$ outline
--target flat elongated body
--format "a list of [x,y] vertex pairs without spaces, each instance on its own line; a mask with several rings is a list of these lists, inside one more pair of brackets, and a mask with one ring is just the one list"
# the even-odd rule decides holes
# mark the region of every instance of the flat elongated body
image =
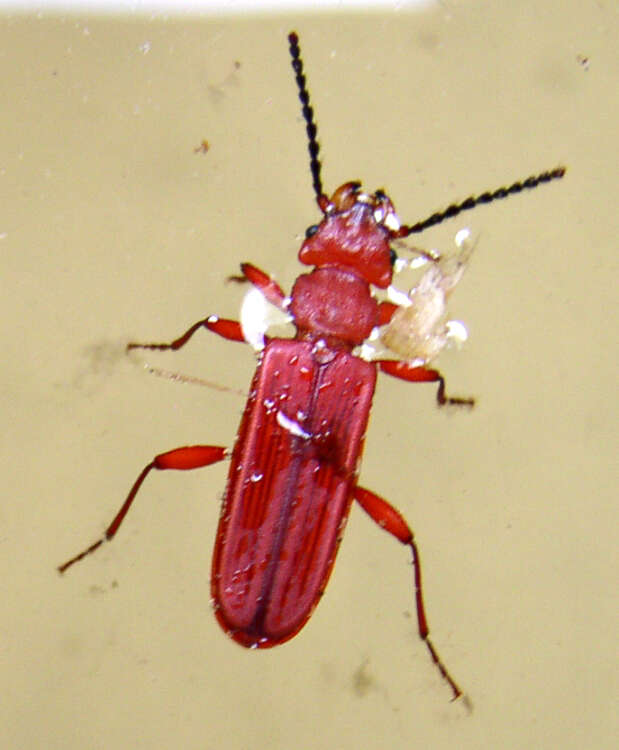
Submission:
[[[258,364],[233,450],[210,444],[182,446],[156,455],[142,470],[103,536],[57,568],[62,573],[115,537],[147,476],[154,470],[192,470],[232,458],[213,555],[211,591],[217,621],[231,638],[244,647],[267,648],[288,641],[304,626],[325,589],[353,499],[384,530],[411,550],[418,633],[455,700],[462,693],[431,641],[425,610],[419,554],[412,530],[400,512],[379,495],[356,482],[378,370],[408,382],[438,384],[437,403],[472,407],[473,398],[447,397],[443,375],[427,365],[445,345],[446,335],[441,323],[445,296],[462,273],[440,268],[408,296],[406,311],[374,294],[389,289],[399,261],[393,243],[473,208],[563,177],[566,168],[560,167],[464,200],[411,225],[401,225],[391,201],[383,190],[364,194],[358,181],[343,183],[330,197],[322,190],[319,144],[296,32],[288,34],[291,59],[307,133],[313,187],[323,219],[308,228],[297,258],[312,271],[298,276],[288,297],[272,276],[248,262],[240,264],[242,275],[229,278],[252,284],[266,300],[286,314],[295,327],[295,338],[264,341],[263,331],[251,331],[239,322],[211,315],[197,322],[170,343],[129,343],[126,349],[179,350],[202,328],[231,341],[250,343],[259,353]],[[365,359],[381,327],[385,328],[383,345],[403,359]]]
[[247,646],[269,647],[290,638],[305,624],[326,585],[350,507],[376,379],[376,367],[342,350],[317,349],[311,342],[275,339],[269,342],[253,380],[250,397],[243,416],[233,454],[214,551],[212,571],[212,591],[216,616],[225,630],[237,641]]

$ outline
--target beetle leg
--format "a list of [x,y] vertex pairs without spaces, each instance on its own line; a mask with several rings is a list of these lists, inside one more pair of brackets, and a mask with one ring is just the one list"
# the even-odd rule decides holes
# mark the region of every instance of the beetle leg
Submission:
[[389,301],[384,300],[378,303],[379,313],[379,326],[387,325],[391,320],[395,312],[399,309],[398,305],[394,303]]
[[[239,342],[246,342],[239,322],[233,320],[220,318],[214,314],[195,323],[183,334],[169,343],[148,343],[130,342],[126,348],[127,352],[134,349],[164,350],[177,350],[183,347],[193,336],[197,331],[203,327],[226,339]],[[265,298],[272,304],[281,310],[286,311],[286,297],[280,286],[265,272],[250,263],[241,263],[242,276],[230,276],[229,280],[244,282],[248,281],[261,291]]]
[[214,315],[210,316],[195,323],[184,333],[179,337],[171,342],[167,343],[142,343],[130,342],[126,347],[127,352],[134,349],[167,350],[177,350],[184,346],[197,331],[203,327],[229,340],[241,342],[245,341],[239,322],[233,320],[220,318]]
[[106,541],[110,541],[115,535],[123,521],[144,481],[152,469],[164,470],[168,469],[187,470],[204,467],[218,462],[229,456],[227,449],[221,446],[205,445],[193,445],[179,448],[157,455],[152,462],[146,465],[134,483],[125,501],[102,537],[83,551],[58,567],[58,572],[63,573],[75,563],[94,552]]
[[466,406],[471,407],[475,404],[475,399],[471,397],[451,397],[446,395],[445,390],[445,380],[441,373],[437,370],[421,366],[415,366],[405,361],[395,360],[377,360],[381,371],[386,373],[394,377],[411,382],[438,382],[437,401],[440,406],[448,405]]
[[445,666],[429,637],[429,630],[425,610],[423,594],[420,557],[413,533],[408,524],[399,511],[378,495],[364,488],[358,486],[353,491],[354,497],[366,513],[382,528],[391,534],[403,544],[409,546],[412,553],[414,574],[415,596],[419,635],[428,648],[431,657],[443,677],[451,687],[454,701],[463,693]]
[[269,302],[281,310],[286,311],[286,297],[283,291],[277,282],[265,272],[247,261],[240,265],[242,276],[229,276],[228,280],[240,283],[249,282],[259,290]]

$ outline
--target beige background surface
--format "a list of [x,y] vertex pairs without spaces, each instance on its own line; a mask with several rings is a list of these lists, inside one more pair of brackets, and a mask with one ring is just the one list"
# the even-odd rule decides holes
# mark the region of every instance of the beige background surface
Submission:
[[[613,2],[451,2],[424,13],[236,20],[104,20],[83,17],[3,18],[0,24],[2,85],[0,250],[2,259],[3,432],[0,567],[3,573],[0,651],[2,748],[288,748],[610,748],[616,744],[617,539],[612,456],[616,454],[617,118],[617,8]],[[441,359],[452,391],[479,397],[474,413],[438,413],[431,386],[411,386],[383,377],[377,390],[361,480],[400,507],[415,528],[423,556],[428,609],[435,642],[473,703],[472,714],[450,700],[416,635],[408,553],[354,509],[328,593],[305,630],[287,645],[267,652],[246,652],[223,635],[208,608],[210,556],[227,467],[151,477],[116,541],[61,579],[54,566],[96,538],[109,522],[139,470],[156,452],[192,442],[231,443],[243,403],[242,397],[154,378],[121,353],[129,338],[168,339],[207,313],[236,317],[242,291],[223,282],[243,259],[273,271],[287,289],[300,270],[295,256],[304,229],[318,218],[310,188],[304,135],[284,37],[297,28],[319,122],[327,190],[353,177],[389,191],[403,221],[414,222],[453,200],[565,162],[567,179],[427,232],[421,243],[449,250],[456,230],[467,224],[481,237],[471,268],[453,300],[452,313],[468,322],[472,338],[465,351]],[[204,334],[182,353],[147,357],[150,363],[245,389],[254,366],[251,351]],[[204,138],[212,145],[206,155],[192,152]]]

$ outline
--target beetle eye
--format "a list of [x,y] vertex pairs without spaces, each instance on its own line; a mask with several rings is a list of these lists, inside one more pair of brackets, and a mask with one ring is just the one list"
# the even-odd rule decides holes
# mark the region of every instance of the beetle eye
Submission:
[[398,258],[397,254],[393,248],[390,248],[390,263],[392,267],[393,267],[398,259]]
[[310,238],[318,232],[319,226],[317,225],[311,225],[306,229],[305,236],[308,240]]

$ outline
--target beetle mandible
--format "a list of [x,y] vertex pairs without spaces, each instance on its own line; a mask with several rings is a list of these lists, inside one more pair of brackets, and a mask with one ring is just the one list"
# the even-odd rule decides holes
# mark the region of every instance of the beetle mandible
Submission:
[[[299,252],[299,261],[312,269],[297,278],[289,298],[269,275],[249,263],[241,263],[242,279],[252,284],[273,305],[290,315],[296,329],[295,338],[267,338],[260,348],[257,366],[233,450],[217,445],[184,446],[158,455],[144,467],[102,538],[57,568],[61,573],[114,538],[147,475],[154,469],[190,470],[231,458],[213,556],[211,586],[215,616],[226,633],[244,647],[268,648],[289,640],[305,625],[326,587],[353,499],[380,526],[411,550],[419,636],[456,699],[462,693],[430,640],[423,595],[419,554],[411,529],[400,513],[385,500],[356,482],[378,370],[410,382],[436,382],[438,404],[472,405],[473,399],[448,397],[441,372],[426,365],[443,345],[439,336],[431,354],[398,360],[361,358],[358,351],[373,331],[387,325],[399,308],[394,302],[376,300],[373,291],[390,287],[397,256],[392,243],[473,208],[562,177],[566,168],[560,167],[454,204],[413,225],[401,225],[391,201],[382,190],[366,195],[357,181],[343,184],[329,197],[323,192],[316,125],[307,89],[297,33],[287,36],[307,133],[313,186],[322,220],[308,229]],[[210,316],[192,325],[182,336],[167,344],[128,344],[128,349],[178,350],[202,327],[232,342],[247,340],[239,322]],[[400,329],[416,325],[417,315],[393,325]]]

